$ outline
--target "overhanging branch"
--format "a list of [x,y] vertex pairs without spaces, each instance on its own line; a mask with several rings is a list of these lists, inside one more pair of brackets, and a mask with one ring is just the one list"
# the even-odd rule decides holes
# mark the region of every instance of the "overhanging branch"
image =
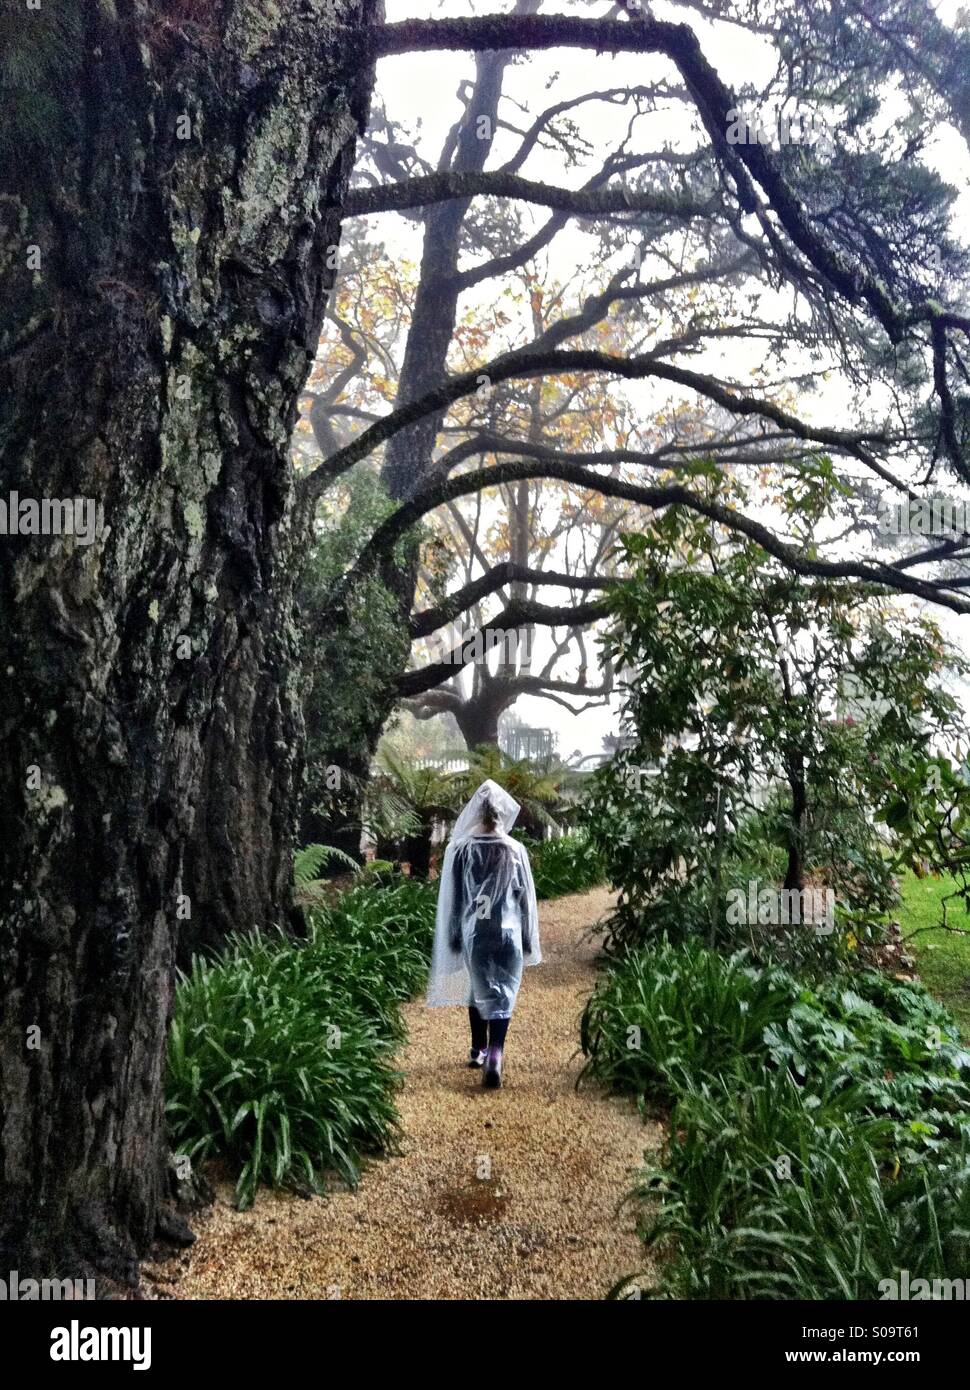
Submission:
[[380,212],[397,211],[448,201],[485,196],[518,199],[573,215],[590,217],[618,213],[649,213],[686,219],[712,216],[721,205],[719,200],[709,198],[699,201],[688,196],[662,192],[634,192],[626,188],[609,187],[599,190],[574,190],[547,185],[515,174],[497,171],[493,172],[443,172],[378,187],[351,190],[344,198],[341,211],[344,217],[362,216]]
[[[598,52],[665,54],[678,68],[717,153],[734,175],[739,198],[746,213],[763,212],[748,179],[761,187],[773,212],[796,247],[849,303],[866,302],[892,342],[899,343],[909,327],[921,322],[970,333],[970,318],[950,313],[929,300],[913,307],[896,303],[878,278],[852,262],[814,228],[802,204],[781,173],[774,154],[759,142],[727,144],[728,112],[738,108],[737,98],[705,57],[699,39],[688,25],[643,17],[633,22],[565,16],[494,15],[465,19],[415,20],[368,29],[362,39],[371,58],[428,50],[533,50],[566,47],[592,48]],[[959,470],[960,458],[952,460]]]
[[410,626],[412,638],[425,637],[453,620],[477,602],[508,584],[518,582],[569,588],[576,590],[601,590],[618,582],[611,576],[579,575],[536,569],[504,560],[467,585],[449,596],[439,606],[422,610],[412,616]]
[[440,386],[413,401],[390,412],[306,477],[302,485],[308,501],[315,501],[326,487],[338,476],[399,431],[432,413],[443,411],[454,402],[477,391],[485,380],[493,386],[507,380],[529,378],[561,372],[602,372],[627,379],[657,378],[694,390],[731,413],[743,416],[760,415],[800,439],[820,444],[854,456],[880,474],[881,468],[864,443],[884,439],[879,432],[844,431],[810,426],[772,402],[739,394],[711,377],[657,360],[649,355],[624,357],[595,350],[580,349],[537,352],[513,351],[477,369],[446,379]]
[[888,564],[820,560],[779,539],[769,528],[742,513],[698,495],[684,485],[645,486],[617,478],[592,474],[581,466],[562,463],[536,463],[509,462],[465,474],[420,493],[391,514],[375,532],[355,563],[332,592],[332,607],[341,607],[348,592],[392,554],[396,544],[424,515],[447,502],[491,486],[523,479],[548,477],[657,509],[680,504],[750,539],[796,574],[831,579],[857,579],[883,589],[909,594],[960,613],[970,613],[970,602],[946,590],[946,586],[919,579]]
[[476,651],[485,652],[506,640],[509,633],[527,625],[562,626],[585,626],[608,616],[610,609],[606,601],[556,607],[529,600],[514,600],[499,614],[481,627],[465,635],[461,644],[449,652],[446,659],[403,674],[394,683],[400,697],[412,697],[443,684],[475,659]]

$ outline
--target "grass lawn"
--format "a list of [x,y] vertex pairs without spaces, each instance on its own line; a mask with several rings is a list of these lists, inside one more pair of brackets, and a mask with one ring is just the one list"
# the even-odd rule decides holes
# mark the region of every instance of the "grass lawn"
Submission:
[[[964,1040],[970,1043],[970,935],[958,935],[949,931],[922,930],[906,945],[916,962],[916,968],[928,989],[952,1011],[960,1027]],[[909,872],[901,882],[902,900],[900,919],[903,937],[907,938],[916,930],[928,927],[941,919],[941,900],[956,887],[952,879],[927,877],[921,879]],[[953,899],[947,904],[947,923],[970,933],[970,919],[961,900]]]

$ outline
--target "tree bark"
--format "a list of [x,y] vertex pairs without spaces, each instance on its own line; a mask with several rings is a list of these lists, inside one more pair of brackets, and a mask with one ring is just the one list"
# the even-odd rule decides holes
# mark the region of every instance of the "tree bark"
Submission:
[[493,678],[480,685],[472,695],[452,711],[469,751],[484,745],[499,746],[499,723],[502,713],[515,702],[517,691],[509,688],[506,682]]
[[796,753],[789,759],[787,774],[792,801],[788,837],[786,869],[783,888],[788,891],[804,891],[804,863],[808,800],[804,758]]
[[[468,198],[432,206],[425,217],[421,266],[396,396],[398,407],[419,398],[445,378],[447,357],[456,322],[461,287],[457,273],[463,223],[472,201]],[[301,820],[305,834],[347,848],[347,826],[353,836],[363,813],[363,791],[373,753],[398,698],[395,682],[406,668],[410,644],[387,647],[376,653],[368,699],[359,701],[360,717],[352,739],[339,738],[328,744],[326,759],[354,777],[356,791],[344,797],[342,808],[350,812],[328,823],[313,814],[309,797],[304,797]],[[489,54],[476,58],[476,79],[467,105],[446,140],[440,167],[465,174],[481,174],[493,143],[504,74],[511,54]],[[430,468],[444,410],[423,417],[388,440],[381,477],[390,498],[397,500],[408,499],[421,484]],[[388,564],[382,576],[403,633],[407,631],[417,582],[420,546],[413,537],[404,545],[400,563]],[[330,663],[330,642],[320,645],[319,664],[325,671]],[[516,11],[531,12],[538,7],[537,0],[516,0]]]
[[352,28],[381,18],[377,0],[336,0],[278,7],[241,0],[216,5],[93,3],[23,13],[14,37],[30,51],[30,88],[3,91],[5,159],[0,190],[0,495],[96,501],[104,524],[91,544],[64,536],[0,535],[0,1034],[0,1265],[41,1277],[105,1274],[129,1284],[156,1229],[168,1230],[162,1082],[177,936],[187,926],[204,934],[280,920],[289,911],[291,818],[302,756],[297,646],[290,606],[304,519],[296,514],[288,442],[332,278],[325,249],[339,240],[339,207],[372,77],[355,59]]

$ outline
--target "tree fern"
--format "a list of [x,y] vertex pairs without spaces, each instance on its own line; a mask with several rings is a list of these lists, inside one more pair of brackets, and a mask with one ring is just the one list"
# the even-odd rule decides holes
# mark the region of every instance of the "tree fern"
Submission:
[[333,861],[357,873],[359,868],[357,862],[348,854],[336,847],[319,844],[309,844],[294,854],[294,886],[297,903],[311,904],[320,900],[327,886],[326,881],[320,878],[322,869]]
[[473,750],[468,771],[457,775],[457,780],[462,789],[462,796],[467,797],[482,781],[489,779],[503,787],[522,807],[525,818],[532,821],[535,827],[547,826],[558,830],[558,823],[549,809],[559,803],[559,775],[543,764],[538,764],[526,759],[515,760],[495,745],[480,745]]

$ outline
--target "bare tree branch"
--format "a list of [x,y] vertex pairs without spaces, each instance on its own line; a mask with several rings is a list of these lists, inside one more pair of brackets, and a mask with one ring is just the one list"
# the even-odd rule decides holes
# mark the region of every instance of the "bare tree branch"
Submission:
[[602,590],[618,581],[611,576],[579,575],[537,569],[504,560],[491,568],[487,572],[449,596],[438,606],[415,613],[411,619],[411,635],[415,638],[426,636],[448,623],[486,596],[513,582],[564,587],[576,590]]
[[745,416],[760,415],[800,439],[824,445],[855,457],[896,486],[895,480],[887,474],[864,446],[866,442],[885,442],[881,431],[846,431],[810,426],[772,402],[738,394],[708,376],[645,356],[623,357],[594,350],[527,352],[516,350],[471,371],[447,379],[439,387],[389,413],[307,476],[302,484],[306,498],[314,502],[330,482],[386,440],[409,425],[478,390],[483,379],[494,385],[506,380],[539,376],[557,372],[604,372],[628,379],[658,378],[696,391],[733,414]]
[[970,613],[970,602],[948,591],[946,583],[918,579],[889,563],[821,560],[778,538],[769,528],[736,510],[702,496],[683,485],[645,486],[617,478],[590,474],[586,469],[572,464],[545,462],[541,463],[505,463],[460,476],[416,495],[384,520],[332,593],[333,608],[340,608],[347,593],[366,575],[388,559],[400,538],[428,512],[460,496],[516,479],[549,477],[658,509],[680,504],[750,539],[796,574],[833,579],[856,579],[886,590],[910,594],[960,613]]
[[485,196],[519,199],[573,215],[590,217],[612,213],[649,213],[686,219],[701,217],[708,219],[724,206],[721,198],[710,197],[700,200],[688,196],[663,192],[636,192],[623,187],[594,190],[574,190],[556,187],[505,172],[458,172],[448,171],[373,188],[350,190],[345,197],[341,209],[345,218],[426,206],[442,202]]
[[[608,616],[609,607],[606,601],[555,607],[524,599],[513,599],[504,610],[479,629],[464,635],[461,645],[451,650],[447,660],[431,663],[414,671],[409,671],[397,679],[396,688],[402,696],[414,696],[445,682],[474,660],[475,650],[481,647],[488,651],[489,643],[500,643],[509,631],[528,625],[562,626],[567,624],[573,626],[589,624]],[[544,685],[556,686],[555,682],[543,681]]]
[[601,52],[652,52],[666,55],[677,65],[717,153],[733,174],[742,206],[747,213],[764,213],[752,184],[762,187],[771,208],[795,246],[849,303],[867,302],[892,343],[900,343],[907,328],[921,322],[970,333],[970,318],[944,310],[930,300],[912,307],[895,303],[879,278],[852,262],[814,227],[799,200],[785,180],[771,151],[757,142],[728,145],[729,112],[737,108],[737,100],[704,55],[698,37],[688,25],[643,18],[634,23],[563,16],[511,16],[495,15],[466,19],[414,20],[367,30],[366,42],[373,58],[422,50],[461,49],[472,51],[585,47]]

